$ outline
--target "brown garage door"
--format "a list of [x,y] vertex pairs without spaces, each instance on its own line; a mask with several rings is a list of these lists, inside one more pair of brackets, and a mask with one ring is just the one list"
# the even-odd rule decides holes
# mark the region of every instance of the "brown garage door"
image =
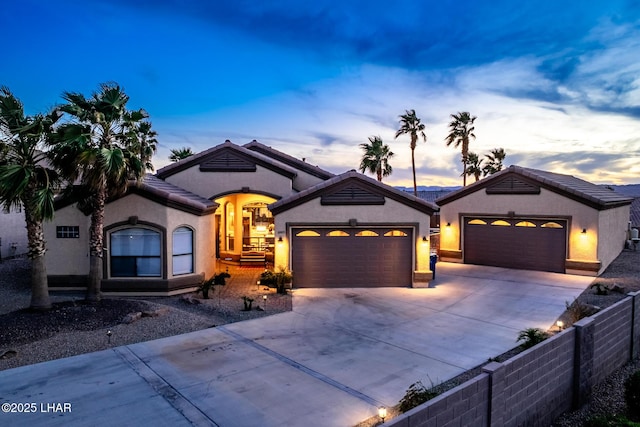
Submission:
[[294,275],[294,286],[301,287],[400,287],[410,286],[412,282],[412,254],[413,230],[408,228],[296,228],[292,230],[292,268]]
[[464,227],[464,263],[555,272],[565,273],[566,245],[566,231],[567,225],[565,220],[516,219],[508,218],[465,218]]

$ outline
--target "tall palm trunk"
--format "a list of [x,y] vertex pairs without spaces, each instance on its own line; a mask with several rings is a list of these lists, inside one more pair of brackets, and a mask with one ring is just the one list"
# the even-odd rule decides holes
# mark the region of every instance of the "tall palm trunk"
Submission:
[[412,170],[413,178],[414,196],[418,197],[417,196],[417,182],[416,178],[415,161],[415,156],[414,154],[417,142],[417,134],[412,134],[411,137],[411,150]]
[[[42,221],[37,220],[32,208],[26,203],[23,202],[28,238],[28,256],[31,261],[31,299],[30,308],[36,310],[47,310],[51,308],[51,303],[48,290],[48,285],[46,269],[44,260],[45,248],[45,242]],[[32,200],[32,190],[25,195],[24,201]]]
[[101,298],[101,283],[103,276],[103,237],[104,215],[106,195],[106,189],[104,185],[95,195],[95,208],[91,215],[90,238],[90,268],[86,296],[85,298],[87,302],[94,303],[99,302]]

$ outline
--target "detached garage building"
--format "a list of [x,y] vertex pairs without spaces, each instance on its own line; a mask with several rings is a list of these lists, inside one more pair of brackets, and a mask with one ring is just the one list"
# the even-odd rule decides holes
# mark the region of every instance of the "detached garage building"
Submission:
[[614,260],[624,247],[632,198],[621,195],[603,186],[599,186],[571,176],[516,166],[512,166],[485,179],[440,198],[436,202],[441,208],[440,256],[442,260],[503,267],[589,275],[598,275]]

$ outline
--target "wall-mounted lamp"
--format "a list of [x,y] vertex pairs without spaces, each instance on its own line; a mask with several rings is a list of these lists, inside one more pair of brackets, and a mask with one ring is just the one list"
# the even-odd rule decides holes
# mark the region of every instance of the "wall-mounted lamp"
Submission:
[[425,236],[422,237],[422,242],[425,243],[427,242],[427,237]]
[[559,319],[556,323],[557,328],[558,326],[558,331],[562,331],[564,327],[564,322],[560,320]]
[[282,243],[283,241],[282,237],[278,237],[277,243],[278,241],[278,243]]
[[586,234],[587,231],[586,228],[583,228],[581,232],[582,234]]
[[387,416],[387,411],[386,407],[382,407],[384,406],[378,408],[378,415],[381,419],[384,424],[385,419]]
[[450,221],[449,223],[448,221],[446,224],[446,227],[450,227],[451,225]]

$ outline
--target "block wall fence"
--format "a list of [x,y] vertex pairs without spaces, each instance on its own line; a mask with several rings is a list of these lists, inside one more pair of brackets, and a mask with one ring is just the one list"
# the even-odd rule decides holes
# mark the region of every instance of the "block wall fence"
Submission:
[[640,292],[628,293],[626,298],[592,316],[583,319],[556,335],[502,363],[491,362],[484,366],[481,374],[394,419],[387,421],[383,426],[414,427],[483,426],[493,427],[530,426],[549,426],[561,413],[581,407],[589,398],[593,387],[617,369],[640,355]]

